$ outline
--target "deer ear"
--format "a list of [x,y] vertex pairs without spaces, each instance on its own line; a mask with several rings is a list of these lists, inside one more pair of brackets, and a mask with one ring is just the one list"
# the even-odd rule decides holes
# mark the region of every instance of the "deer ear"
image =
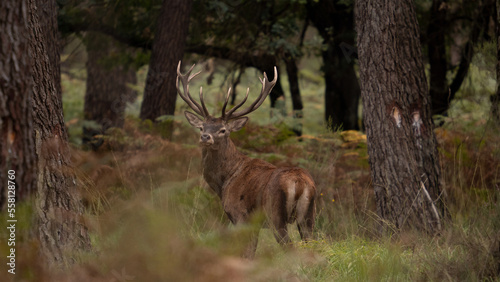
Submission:
[[227,125],[227,129],[231,132],[237,131],[241,129],[248,121],[248,117],[242,117],[230,121]]
[[186,111],[184,112],[185,116],[190,124],[194,127],[198,128],[202,127],[203,122],[201,118],[194,114],[188,111]]

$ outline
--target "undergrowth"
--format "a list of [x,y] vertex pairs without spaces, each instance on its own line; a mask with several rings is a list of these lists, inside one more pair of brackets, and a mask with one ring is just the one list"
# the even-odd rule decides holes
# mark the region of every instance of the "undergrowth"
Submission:
[[[219,198],[209,190],[201,175],[201,153],[196,144],[197,134],[184,123],[176,121],[173,141],[168,141],[152,128],[145,128],[139,120],[128,118],[124,129],[111,130],[100,151],[95,152],[73,149],[73,160],[80,180],[87,212],[86,217],[93,244],[93,252],[79,255],[79,261],[68,271],[61,273],[43,269],[34,257],[25,254],[36,254],[37,244],[29,237],[29,227],[21,228],[19,239],[19,277],[27,281],[117,281],[124,275],[134,281],[290,281],[424,281],[497,280],[500,258],[500,207],[498,203],[499,138],[492,127],[482,136],[469,136],[462,131],[444,127],[436,130],[441,158],[443,184],[451,217],[440,235],[433,237],[413,231],[405,231],[391,235],[380,235],[376,229],[377,218],[367,162],[366,137],[358,132],[337,132],[299,139],[285,133],[280,138],[279,128],[249,124],[244,134],[235,134],[233,138],[246,154],[264,159],[278,165],[295,165],[309,169],[318,186],[315,240],[308,243],[300,242],[296,227],[289,225],[296,247],[285,251],[276,243],[270,230],[261,229],[256,259],[250,262],[239,257],[251,233],[263,223],[260,219],[247,226],[232,227],[223,212]],[[18,216],[31,225],[32,210],[20,208]],[[5,260],[7,232],[2,231],[0,241],[2,260]],[[246,136],[260,136],[258,147],[251,146]]]

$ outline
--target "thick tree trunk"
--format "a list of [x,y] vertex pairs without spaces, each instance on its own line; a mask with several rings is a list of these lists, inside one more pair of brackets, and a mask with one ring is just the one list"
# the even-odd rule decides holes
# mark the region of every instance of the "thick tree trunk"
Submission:
[[[31,61],[28,55],[29,41],[29,36],[27,36],[29,29],[27,16],[25,12],[28,8],[28,4],[24,1],[10,0],[2,0],[0,4],[0,40],[2,47],[0,51],[0,148],[1,155],[0,170],[0,211],[7,207],[8,190],[17,202],[23,199],[35,190],[36,185],[34,141],[32,131],[32,114],[31,105],[33,84],[31,80]],[[15,183],[15,190],[8,189],[9,184],[8,171],[14,171]]]
[[93,32],[89,32],[86,37],[87,41],[87,78],[84,108],[84,119],[88,121],[92,121],[96,122],[99,128],[84,126],[82,143],[96,150],[102,143],[102,138],[96,136],[104,134],[111,127],[123,128],[126,104],[135,100],[138,93],[126,85],[129,83],[136,84],[136,78],[135,70],[122,65],[117,65],[113,62],[106,64],[102,61],[109,57],[114,52],[120,52],[116,42],[107,36],[98,34]]
[[442,225],[441,220],[444,213],[443,195],[440,187],[437,145],[433,130],[430,99],[422,59],[418,25],[413,1],[384,0],[356,1],[356,20],[358,36],[358,49],[361,87],[368,144],[369,159],[376,200],[377,211],[381,219],[381,224],[388,223],[395,229],[411,227],[433,234],[440,231]]
[[56,92],[61,88],[55,86],[53,70],[48,59],[46,39],[42,28],[54,28],[47,25],[40,27],[35,0],[29,0],[29,14],[30,38],[29,53],[32,60],[32,76],[35,86],[33,90],[33,123],[38,172],[36,205],[37,219],[37,234],[40,241],[40,250],[48,265],[61,266],[73,263],[78,251],[90,249],[90,241],[82,218],[83,208],[73,168],[71,162],[66,130],[64,124],[61,95]]
[[43,35],[46,39],[47,49],[47,53],[51,69],[56,70],[52,73],[55,83],[55,87],[57,87],[57,94],[62,95],[61,85],[60,66],[60,36],[58,30],[58,20],[57,16],[58,12],[58,5],[57,1],[51,0],[36,0],[39,22],[40,20],[40,26],[43,27],[47,26],[47,28],[42,28]]
[[[144,94],[144,99],[141,108],[140,118],[154,120],[159,117],[165,115],[173,115],[175,110],[175,104],[177,97],[176,87],[175,84],[177,64],[183,58],[186,37],[188,33],[189,19],[192,4],[192,0],[164,0],[162,6],[158,22],[152,49],[151,59],[148,72]],[[171,128],[166,130],[171,132]]]

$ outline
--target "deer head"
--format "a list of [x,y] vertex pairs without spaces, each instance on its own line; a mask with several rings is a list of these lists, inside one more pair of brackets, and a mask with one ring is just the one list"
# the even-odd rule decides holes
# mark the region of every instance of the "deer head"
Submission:
[[[180,71],[181,62],[179,62],[177,72],[176,87],[180,96],[196,114],[185,110],[185,115],[189,123],[194,127],[200,129],[200,144],[207,149],[218,150],[220,146],[226,143],[230,133],[239,130],[247,123],[248,119],[247,115],[260,107],[275,85],[276,84],[278,75],[276,67],[274,67],[274,79],[271,81],[268,80],[266,73],[264,73],[264,78],[260,80],[262,84],[262,89],[260,94],[256,100],[248,107],[242,110],[236,111],[248,100],[249,88],[247,88],[245,98],[236,106],[226,112],[226,108],[231,94],[231,88],[228,90],[222,110],[221,116],[216,118],[210,115],[204,103],[202,86],[200,89],[199,97],[201,105],[193,99],[189,92],[189,82],[202,71],[190,75],[195,65],[193,65],[184,76]],[[179,81],[181,81],[183,86],[183,94],[179,87]]]

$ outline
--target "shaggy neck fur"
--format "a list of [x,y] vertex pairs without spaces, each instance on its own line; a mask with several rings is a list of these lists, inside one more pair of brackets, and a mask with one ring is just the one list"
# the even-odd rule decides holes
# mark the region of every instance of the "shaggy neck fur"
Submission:
[[202,151],[203,165],[204,170],[202,174],[209,185],[217,194],[222,199],[223,187],[227,180],[231,178],[245,160],[249,159],[248,157],[239,152],[233,142],[228,137],[220,141],[219,147],[215,150],[209,147],[204,147]]

